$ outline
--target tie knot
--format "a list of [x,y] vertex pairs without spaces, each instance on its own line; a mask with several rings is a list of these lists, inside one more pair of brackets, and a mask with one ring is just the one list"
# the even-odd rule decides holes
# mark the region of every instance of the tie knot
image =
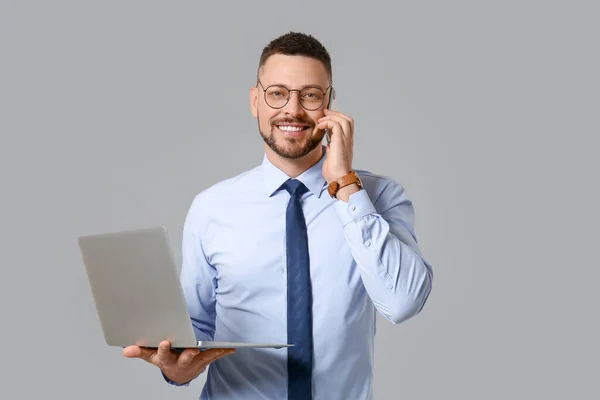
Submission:
[[299,197],[301,196],[308,191],[308,189],[301,181],[294,179],[290,179],[284,183],[283,186],[288,192],[291,195],[295,195]]

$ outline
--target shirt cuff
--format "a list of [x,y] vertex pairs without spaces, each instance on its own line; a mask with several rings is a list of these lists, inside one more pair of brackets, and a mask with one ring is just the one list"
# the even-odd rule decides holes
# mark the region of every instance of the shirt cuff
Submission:
[[367,215],[375,213],[377,212],[365,189],[362,189],[357,192],[351,194],[347,203],[341,200],[337,200],[334,204],[334,208],[343,226],[345,226],[349,223],[362,218]]
[[171,380],[161,371],[161,373],[166,382],[172,385],[177,386],[190,386],[188,385],[192,382],[181,383],[175,382]]

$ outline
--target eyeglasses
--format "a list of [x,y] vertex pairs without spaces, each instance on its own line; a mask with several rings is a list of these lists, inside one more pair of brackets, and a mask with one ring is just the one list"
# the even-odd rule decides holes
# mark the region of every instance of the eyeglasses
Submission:
[[313,111],[318,109],[323,105],[326,93],[332,86],[328,86],[324,91],[317,87],[310,86],[302,89],[289,89],[282,85],[271,85],[265,88],[259,79],[259,83],[263,89],[265,101],[271,108],[280,109],[286,105],[291,97],[291,92],[298,92],[301,106],[308,111]]

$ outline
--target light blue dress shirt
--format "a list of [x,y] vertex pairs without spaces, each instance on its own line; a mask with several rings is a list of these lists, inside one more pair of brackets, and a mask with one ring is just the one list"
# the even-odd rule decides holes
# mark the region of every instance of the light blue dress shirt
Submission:
[[[298,177],[310,189],[301,199],[307,225],[313,298],[314,360],[313,387],[314,400],[360,400],[372,398],[372,370],[377,311],[395,325],[420,313],[431,290],[433,270],[420,253],[414,231],[414,210],[401,185],[388,178],[358,169],[365,188],[351,195],[348,203],[330,197],[321,171],[325,156],[318,163]],[[183,259],[181,281],[197,340],[238,341],[273,343],[287,343],[286,310],[286,254],[285,217],[289,194],[279,187],[290,177],[269,162],[265,154],[262,165],[218,183],[198,194],[192,202],[185,220],[183,235]],[[286,349],[239,349],[233,354],[218,360],[209,366],[201,399],[222,400],[287,399]]]

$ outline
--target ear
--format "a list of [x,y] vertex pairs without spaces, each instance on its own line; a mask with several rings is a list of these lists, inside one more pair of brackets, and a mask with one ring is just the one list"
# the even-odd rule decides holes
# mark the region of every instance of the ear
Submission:
[[258,90],[256,86],[252,86],[250,90],[250,99],[249,97],[250,103],[250,107],[252,115],[256,118],[257,116],[257,110],[258,104],[257,106],[258,96]]

